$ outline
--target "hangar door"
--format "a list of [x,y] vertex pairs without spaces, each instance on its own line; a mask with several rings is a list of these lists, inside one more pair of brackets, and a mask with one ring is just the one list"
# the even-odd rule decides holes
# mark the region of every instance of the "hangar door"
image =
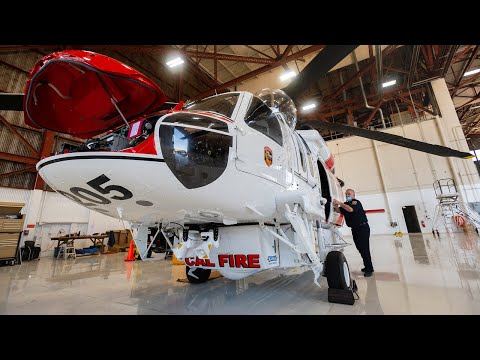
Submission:
[[415,208],[415,206],[411,205],[413,206],[403,206],[402,209],[407,228],[408,233],[420,233],[421,231],[418,219]]

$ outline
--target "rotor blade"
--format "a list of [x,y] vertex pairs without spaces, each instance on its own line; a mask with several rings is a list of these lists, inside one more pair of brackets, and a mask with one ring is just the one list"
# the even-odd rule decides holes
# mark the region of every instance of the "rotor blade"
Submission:
[[337,64],[355,49],[359,45],[328,45],[326,48],[322,49],[296,77],[291,81],[289,85],[282,90],[284,91],[294,100],[309,88],[316,82],[325,75]]
[[0,110],[2,110],[23,111],[23,104],[24,94],[22,93],[0,93]]
[[463,152],[450,148],[438,145],[431,144],[383,132],[364,129],[336,123],[322,121],[315,127],[323,128],[347,134],[353,135],[400,146],[423,152],[445,157],[454,157],[466,159],[474,157],[470,152]]

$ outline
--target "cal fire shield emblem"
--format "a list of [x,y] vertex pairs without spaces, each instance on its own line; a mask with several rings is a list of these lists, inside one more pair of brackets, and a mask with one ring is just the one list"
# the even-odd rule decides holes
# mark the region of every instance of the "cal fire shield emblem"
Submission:
[[267,166],[271,166],[273,161],[273,157],[272,150],[267,146],[265,146],[264,149],[264,159]]

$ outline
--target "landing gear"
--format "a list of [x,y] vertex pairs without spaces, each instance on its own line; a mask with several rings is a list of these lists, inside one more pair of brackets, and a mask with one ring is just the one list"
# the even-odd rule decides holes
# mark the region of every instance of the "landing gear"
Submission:
[[[135,260],[142,260],[142,259],[139,253],[137,252],[139,251],[135,251]],[[152,254],[152,248],[150,248],[147,253],[147,258],[151,258]]]
[[203,283],[207,281],[211,273],[211,269],[195,268],[191,268],[188,266],[186,266],[186,274],[187,278],[190,283],[195,284]]
[[348,264],[345,257],[343,253],[339,251],[332,251],[327,254],[325,265],[325,271],[329,288],[338,289],[349,289],[351,285],[351,279]]

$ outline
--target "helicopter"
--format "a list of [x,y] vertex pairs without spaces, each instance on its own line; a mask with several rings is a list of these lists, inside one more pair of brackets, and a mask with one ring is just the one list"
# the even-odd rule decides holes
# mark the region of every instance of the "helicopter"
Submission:
[[[352,282],[349,267],[342,250],[348,245],[340,236],[338,229],[343,223],[343,216],[333,210],[333,200],[344,201],[342,182],[334,175],[334,157],[319,132],[307,126],[298,126],[296,106],[289,94],[299,94],[308,84],[291,84],[285,89],[264,89],[256,93],[245,91],[228,92],[185,103],[181,102],[165,109],[166,96],[154,82],[134,69],[105,55],[83,50],[67,50],[46,55],[35,65],[26,84],[23,105],[25,124],[87,139],[85,143],[73,151],[52,155],[40,160],[35,167],[40,175],[52,189],[80,205],[109,216],[129,221],[135,235],[134,240],[142,259],[146,259],[151,245],[147,242],[149,228],[154,227],[164,236],[177,259],[186,262],[186,275],[190,283],[202,283],[208,280],[212,270],[218,270],[225,278],[237,280],[268,269],[306,266],[313,271],[315,284],[319,286],[320,275],[326,276],[329,288],[350,289]],[[330,45],[319,54],[326,60],[329,48],[337,55],[323,62],[317,56],[299,75],[300,79],[319,67],[327,71],[356,47],[337,48]],[[425,146],[448,152],[448,156],[469,157],[470,153],[449,153],[455,150],[390,135],[379,140],[412,147]],[[378,135],[362,134],[371,138]]]

